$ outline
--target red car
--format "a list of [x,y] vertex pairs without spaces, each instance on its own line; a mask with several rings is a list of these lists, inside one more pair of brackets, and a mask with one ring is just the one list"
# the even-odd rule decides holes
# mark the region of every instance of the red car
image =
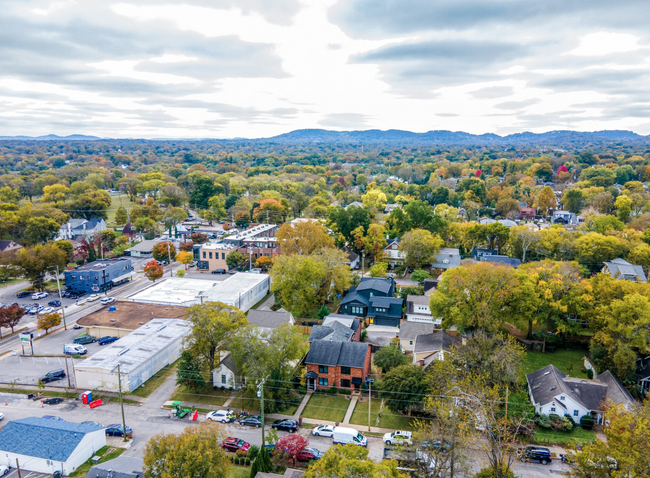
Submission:
[[221,446],[228,451],[235,452],[238,450],[248,451],[251,445],[243,440],[238,438],[228,437],[223,442]]

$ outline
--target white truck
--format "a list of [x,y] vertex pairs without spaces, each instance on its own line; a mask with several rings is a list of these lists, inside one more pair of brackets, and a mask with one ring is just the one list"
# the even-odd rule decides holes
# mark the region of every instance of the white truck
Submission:
[[87,350],[83,345],[77,344],[65,344],[63,348],[63,350],[64,354],[73,355],[83,355],[87,354]]
[[367,447],[367,438],[361,433],[357,430],[352,428],[342,427],[335,427],[332,435],[334,444],[345,444],[352,443],[357,445]]

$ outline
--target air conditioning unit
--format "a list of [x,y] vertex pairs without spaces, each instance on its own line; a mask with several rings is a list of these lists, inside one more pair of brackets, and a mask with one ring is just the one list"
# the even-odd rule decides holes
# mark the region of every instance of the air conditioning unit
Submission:
[[445,264],[448,264],[449,262],[449,260],[448,259],[444,259],[442,262]]

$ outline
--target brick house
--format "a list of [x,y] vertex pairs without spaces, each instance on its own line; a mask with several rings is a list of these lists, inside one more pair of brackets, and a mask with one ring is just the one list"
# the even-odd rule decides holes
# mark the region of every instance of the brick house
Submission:
[[369,375],[371,362],[371,350],[369,344],[354,342],[336,342],[320,340],[316,340],[311,343],[310,349],[304,361],[307,369],[306,378],[306,385],[308,390],[327,389],[334,387],[361,390],[361,385]]

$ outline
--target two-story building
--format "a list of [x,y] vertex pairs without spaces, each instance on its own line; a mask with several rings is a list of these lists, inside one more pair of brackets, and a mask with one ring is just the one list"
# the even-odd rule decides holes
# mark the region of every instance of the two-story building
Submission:
[[133,269],[130,258],[118,258],[116,259],[107,259],[95,261],[64,272],[65,282],[66,289],[70,291],[83,291],[89,293],[98,293],[110,290],[114,286],[122,283],[129,279],[133,273]]
[[90,237],[94,236],[100,232],[107,229],[107,224],[103,218],[93,218],[89,219],[71,219],[66,223],[61,226],[56,240],[73,240],[82,237]]
[[384,255],[388,260],[390,265],[395,266],[400,264],[404,262],[406,256],[404,252],[400,250],[400,238],[389,240],[387,245],[384,249]]
[[403,299],[394,298],[395,290],[395,282],[392,277],[387,279],[379,278],[362,278],[359,286],[351,288],[348,293],[342,301],[340,311],[343,314],[366,318],[372,318],[374,324],[384,326],[398,326],[402,316]]
[[435,322],[430,309],[430,296],[407,295],[406,306],[406,317],[408,322],[422,322],[434,324],[440,327],[442,319],[437,317]]
[[218,270],[223,270],[227,271],[229,268],[226,262],[226,258],[231,251],[236,250],[236,247],[223,243],[213,243],[210,242],[199,245],[198,250],[198,268],[201,270],[207,270],[211,271]]
[[609,275],[613,278],[621,280],[628,280],[634,282],[640,282],[647,283],[647,278],[642,266],[636,265],[618,257],[610,262],[604,262],[604,266],[601,272]]
[[267,257],[272,258],[280,254],[280,248],[276,238],[274,237],[255,237],[257,238],[246,239],[242,241],[242,246],[237,250],[247,256],[252,256],[253,262],[258,258],[263,257]]
[[371,362],[371,350],[369,344],[354,342],[340,342],[316,340],[311,343],[310,349],[304,361],[307,368],[306,379],[307,390],[326,389],[333,387],[361,390],[361,386],[369,375]]

